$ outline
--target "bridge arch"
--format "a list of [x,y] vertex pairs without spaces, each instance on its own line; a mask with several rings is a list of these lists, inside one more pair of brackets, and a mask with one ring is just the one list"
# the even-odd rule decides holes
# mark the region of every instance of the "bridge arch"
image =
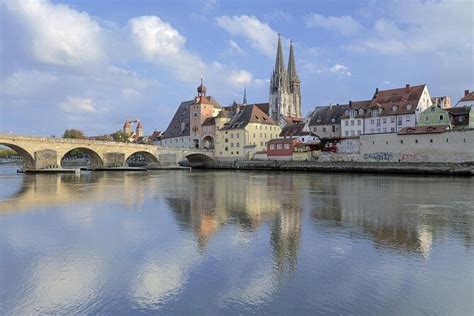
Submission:
[[[137,166],[156,165],[160,163],[157,157],[153,154],[147,151],[138,151],[131,153],[126,159],[127,164],[131,165],[136,164]],[[137,159],[132,159],[135,158]]]
[[206,135],[205,137],[204,135],[202,142],[203,140],[203,148],[206,149],[210,150],[214,149],[215,140],[213,136],[211,135]]
[[0,145],[6,146],[7,147],[13,150],[20,155],[23,159],[23,164],[24,168],[29,169],[34,169],[35,167],[35,161],[33,156],[25,149],[17,145],[9,143],[0,143]]
[[207,155],[202,153],[194,153],[186,155],[185,154],[185,158],[191,163],[197,163],[209,161],[212,161],[213,159]]
[[72,151],[77,150],[85,153],[89,156],[90,162],[90,167],[93,168],[103,167],[104,163],[102,158],[97,152],[92,149],[85,147],[76,147],[69,150],[65,153],[62,156],[60,162],[61,160],[61,165],[63,164],[63,160],[67,154],[71,153]]

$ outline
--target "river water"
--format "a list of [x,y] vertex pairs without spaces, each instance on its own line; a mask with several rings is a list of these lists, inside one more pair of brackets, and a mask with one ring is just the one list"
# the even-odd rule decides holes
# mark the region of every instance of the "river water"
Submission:
[[0,314],[75,314],[94,313],[117,314],[323,314],[470,314],[474,309],[474,178],[259,172],[208,171],[100,172],[77,175],[16,175],[14,166],[0,166]]

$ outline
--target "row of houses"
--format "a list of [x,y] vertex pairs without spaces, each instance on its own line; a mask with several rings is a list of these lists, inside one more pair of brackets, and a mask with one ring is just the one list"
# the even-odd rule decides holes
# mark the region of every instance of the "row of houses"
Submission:
[[427,85],[410,86],[408,83],[404,88],[385,90],[376,90],[371,100],[355,101],[350,101],[346,104],[341,104],[317,107],[311,112],[306,120],[311,131],[322,138],[352,137],[369,134],[392,133],[398,133],[403,129],[410,127],[433,125],[446,125],[450,128],[474,128],[474,122],[473,113],[474,93],[466,89],[464,97],[459,100],[455,107],[451,107],[450,97],[430,97]]

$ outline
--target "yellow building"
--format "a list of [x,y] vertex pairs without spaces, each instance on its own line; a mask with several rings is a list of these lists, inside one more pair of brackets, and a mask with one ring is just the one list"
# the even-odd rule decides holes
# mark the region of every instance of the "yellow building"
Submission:
[[225,160],[244,159],[251,159],[254,152],[262,151],[266,151],[266,143],[270,140],[279,136],[281,129],[275,121],[274,121],[255,104],[246,106],[230,120],[221,127],[216,132],[215,155],[217,159]]

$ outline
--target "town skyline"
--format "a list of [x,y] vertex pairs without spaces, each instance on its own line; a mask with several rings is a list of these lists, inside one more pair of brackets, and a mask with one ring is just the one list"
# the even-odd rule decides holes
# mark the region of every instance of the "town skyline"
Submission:
[[[278,32],[283,35],[284,61],[288,59],[289,40],[295,47],[296,67],[301,78],[303,117],[316,106],[370,99],[375,88],[386,89],[401,87],[408,83],[412,85],[427,84],[433,96],[450,96],[454,102],[461,98],[465,89],[472,89],[472,44],[462,36],[452,36],[453,29],[459,32],[472,32],[472,22],[465,6],[473,5],[467,1],[452,2],[410,1],[404,17],[396,8],[397,1],[384,2],[382,9],[378,0],[343,6],[343,2],[310,4],[303,1],[295,8],[283,9],[289,4],[281,1],[270,7],[268,2],[237,8],[232,4],[215,1],[187,2],[189,8],[184,19],[178,19],[178,7],[168,3],[158,5],[142,1],[136,6],[124,2],[111,12],[105,12],[110,3],[93,4],[70,1],[27,1],[19,3],[2,0],[2,39],[0,85],[0,131],[43,135],[60,134],[67,128],[82,128],[87,135],[99,135],[120,129],[126,119],[141,119],[148,135],[155,129],[165,129],[179,103],[194,98],[201,74],[204,78],[209,94],[225,106],[241,100],[245,85],[249,103],[268,102],[269,79],[273,69]],[[431,21],[444,15],[448,17],[442,26],[450,30],[445,32]],[[419,20],[410,20],[410,15],[421,13]],[[55,29],[45,28],[45,21],[51,21]],[[458,14],[458,18],[450,20],[447,12]],[[23,30],[24,36],[13,36],[15,30]]]

